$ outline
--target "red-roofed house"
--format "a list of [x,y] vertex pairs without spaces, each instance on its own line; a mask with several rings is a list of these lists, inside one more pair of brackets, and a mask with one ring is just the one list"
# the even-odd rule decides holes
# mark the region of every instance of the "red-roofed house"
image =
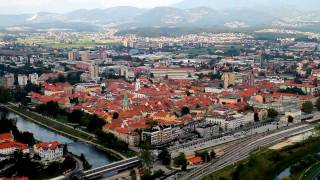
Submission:
[[0,154],[7,155],[12,155],[15,151],[19,150],[23,152],[24,153],[29,153],[29,150],[28,145],[13,141],[8,141],[0,143]]
[[13,141],[14,139],[13,135],[10,133],[4,133],[0,134],[0,143],[8,141]]
[[117,120],[115,120],[110,123],[104,126],[103,129],[104,132],[113,134],[114,135],[120,140],[127,143],[127,144],[131,146],[135,146],[139,145],[140,141],[140,136],[136,131],[135,133],[135,129],[141,129],[147,127],[148,127],[145,122],[140,122],[126,121],[128,120],[123,121]]
[[197,165],[202,163],[203,162],[201,157],[193,155],[186,157],[188,164],[189,165],[193,166],[191,165]]
[[52,142],[44,142],[34,145],[34,152],[40,156],[42,160],[47,161],[52,161],[61,159],[63,156],[63,145],[56,141]]
[[67,83],[58,83],[50,84],[46,83],[43,85],[44,91],[44,95],[49,96],[60,93],[66,93],[71,94],[73,89],[72,85],[66,82]]

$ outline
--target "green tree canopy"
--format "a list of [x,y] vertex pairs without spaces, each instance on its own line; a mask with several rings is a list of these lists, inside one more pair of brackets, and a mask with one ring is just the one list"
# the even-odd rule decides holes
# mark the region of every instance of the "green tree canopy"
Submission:
[[313,110],[314,106],[312,102],[308,101],[304,102],[302,105],[302,109],[301,109],[304,113],[311,114]]
[[177,166],[181,167],[181,168],[184,172],[187,168],[187,162],[186,157],[184,153],[180,153],[180,155],[178,157],[174,158],[174,164]]
[[319,97],[316,102],[316,106],[319,111],[320,111],[320,97]]
[[182,116],[186,115],[190,113],[190,108],[185,106],[183,108],[182,106],[181,112],[181,116]]
[[159,154],[158,157],[160,161],[161,161],[163,165],[170,165],[171,159],[171,155],[167,149],[163,149]]
[[273,119],[277,117],[278,116],[278,112],[274,109],[268,109],[268,117]]

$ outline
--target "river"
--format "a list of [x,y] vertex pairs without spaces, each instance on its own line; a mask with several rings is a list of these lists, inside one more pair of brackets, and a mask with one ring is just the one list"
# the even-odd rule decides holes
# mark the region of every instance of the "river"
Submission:
[[74,140],[67,137],[65,137],[59,134],[45,128],[37,124],[30,121],[28,121],[15,114],[9,112],[8,117],[8,118],[12,118],[17,119],[17,128],[21,131],[27,131],[33,133],[35,139],[42,141],[57,141],[64,144],[68,144],[68,151],[74,154],[79,155],[84,154],[87,160],[92,166],[93,168],[108,164],[114,162],[116,159],[109,155],[108,153],[98,149],[95,146]]

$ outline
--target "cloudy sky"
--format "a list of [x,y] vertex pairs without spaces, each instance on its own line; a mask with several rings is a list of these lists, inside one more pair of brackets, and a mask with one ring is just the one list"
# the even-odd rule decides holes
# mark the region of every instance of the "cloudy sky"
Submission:
[[0,0],[0,13],[3,14],[8,14],[8,13],[12,14],[21,13],[32,13],[42,11],[59,12],[63,12],[70,11],[76,9],[86,8],[86,9],[111,7],[118,6],[133,6],[143,8],[149,8],[159,6],[167,6],[178,2],[182,0]]

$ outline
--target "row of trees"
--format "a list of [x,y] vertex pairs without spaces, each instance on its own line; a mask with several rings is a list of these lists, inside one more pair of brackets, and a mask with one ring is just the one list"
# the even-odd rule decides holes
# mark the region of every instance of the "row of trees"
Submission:
[[71,123],[75,123],[80,125],[86,127],[88,131],[93,132],[97,130],[101,130],[102,128],[106,123],[106,122],[95,114],[93,115],[84,112],[80,110],[75,110],[70,113],[65,111],[65,110],[60,108],[58,103],[56,102],[50,101],[45,104],[41,104],[36,107],[36,111],[42,114],[45,114],[53,117],[57,117],[58,115],[62,116],[66,116],[68,121]]
[[20,102],[24,105],[27,105],[30,101],[30,99],[26,97],[28,94],[31,91],[40,93],[41,89],[41,87],[37,85],[31,84],[33,83],[28,82],[26,86],[23,88],[17,85],[15,87],[13,90],[6,89],[2,87],[0,87],[0,95],[1,93],[0,99],[0,103],[6,103],[10,101]]

